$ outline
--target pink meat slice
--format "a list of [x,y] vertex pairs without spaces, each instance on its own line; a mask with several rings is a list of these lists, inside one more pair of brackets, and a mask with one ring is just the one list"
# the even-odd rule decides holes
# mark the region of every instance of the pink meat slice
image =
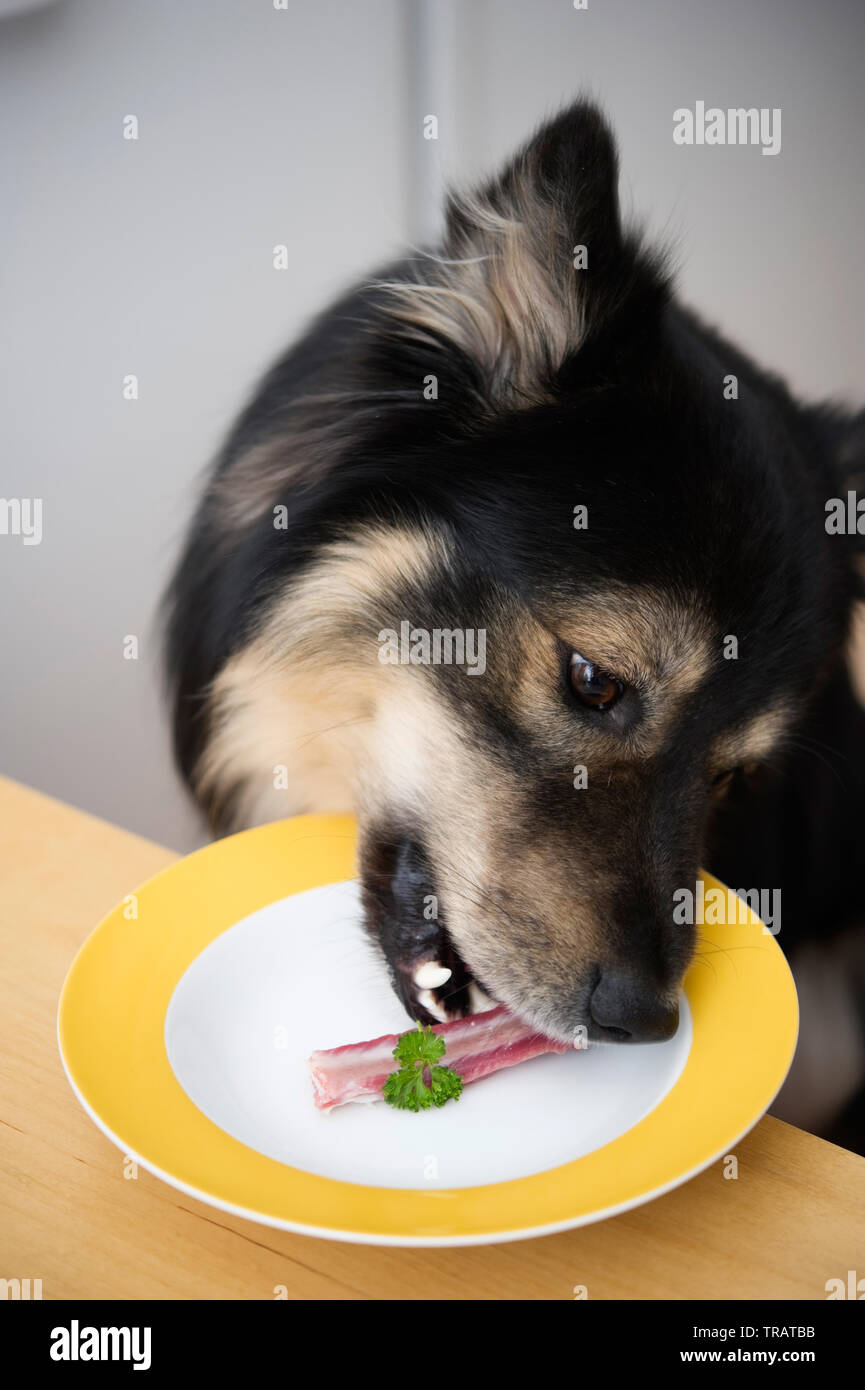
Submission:
[[[502,1005],[488,1011],[434,1026],[432,1031],[446,1040],[446,1051],[441,1063],[458,1072],[466,1084],[497,1071],[546,1053],[565,1053],[570,1044],[549,1038],[518,1018]],[[308,1060],[311,1073],[315,1105],[325,1111],[350,1102],[380,1099],[385,1079],[399,1067],[392,1054],[401,1034],[388,1034],[373,1040],[314,1052]]]

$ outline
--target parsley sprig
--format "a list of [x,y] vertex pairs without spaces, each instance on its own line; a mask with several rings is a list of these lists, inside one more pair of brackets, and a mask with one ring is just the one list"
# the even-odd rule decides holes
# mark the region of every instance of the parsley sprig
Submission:
[[462,1079],[457,1072],[439,1063],[446,1050],[445,1040],[434,1033],[430,1025],[424,1027],[417,1020],[417,1027],[400,1036],[392,1054],[401,1066],[386,1079],[383,1088],[384,1100],[396,1108],[416,1112],[433,1107],[442,1107],[449,1099],[458,1100],[463,1088]]

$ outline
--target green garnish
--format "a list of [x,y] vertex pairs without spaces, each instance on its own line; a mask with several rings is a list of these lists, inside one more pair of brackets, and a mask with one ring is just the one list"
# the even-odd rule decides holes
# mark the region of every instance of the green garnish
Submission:
[[400,1068],[387,1077],[383,1087],[383,1096],[387,1103],[397,1108],[417,1112],[434,1106],[441,1107],[450,1099],[458,1100],[463,1087],[462,1079],[456,1071],[438,1064],[446,1049],[445,1039],[434,1033],[431,1026],[423,1027],[418,1020],[416,1029],[401,1035],[392,1055],[400,1064]]

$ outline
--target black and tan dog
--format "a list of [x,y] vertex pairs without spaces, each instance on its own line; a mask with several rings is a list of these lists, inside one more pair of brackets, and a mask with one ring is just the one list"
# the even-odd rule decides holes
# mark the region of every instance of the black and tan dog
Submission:
[[[554,1035],[627,1040],[663,1039],[676,1027],[676,992],[694,950],[695,928],[673,922],[673,895],[705,864],[733,885],[783,890],[783,946],[817,936],[854,958],[838,975],[851,1027],[837,1107],[855,1091],[856,997],[855,927],[865,920],[862,810],[865,803],[865,719],[852,694],[843,658],[857,587],[854,537],[826,533],[826,500],[844,495],[865,453],[863,418],[799,406],[782,386],[675,302],[663,260],[620,226],[614,142],[597,110],[580,103],[546,125],[488,187],[449,203],[444,247],[400,262],[337,302],[269,373],[233,431],[210,479],[170,593],[169,653],[178,762],[217,832],[306,811],[357,810],[367,927],[412,1018],[468,1009],[475,984]],[[449,980],[430,989],[417,965],[434,959]]]

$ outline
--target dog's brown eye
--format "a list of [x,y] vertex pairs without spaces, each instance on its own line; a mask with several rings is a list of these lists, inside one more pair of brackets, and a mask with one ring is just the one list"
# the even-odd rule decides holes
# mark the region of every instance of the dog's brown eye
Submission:
[[570,658],[569,669],[569,680],[574,693],[583,704],[593,709],[602,711],[611,707],[619,698],[623,691],[623,684],[615,678],[600,670],[596,665],[575,652]]

